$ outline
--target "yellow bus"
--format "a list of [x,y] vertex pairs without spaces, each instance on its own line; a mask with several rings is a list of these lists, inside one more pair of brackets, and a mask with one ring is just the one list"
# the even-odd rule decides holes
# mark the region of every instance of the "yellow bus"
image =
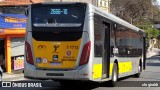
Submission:
[[119,78],[131,75],[136,75],[134,76],[139,77],[141,72],[145,69],[145,61],[146,57],[145,50],[145,35],[144,31],[115,16],[111,14],[107,13],[92,5],[87,3],[73,2],[68,2],[66,3],[45,3],[31,4],[28,8],[26,14],[28,18],[27,23],[27,27],[25,41],[25,63],[24,74],[25,78],[36,79],[51,79],[56,80],[62,83],[70,81],[89,81],[98,82],[111,81],[111,85],[114,86],[116,82]]

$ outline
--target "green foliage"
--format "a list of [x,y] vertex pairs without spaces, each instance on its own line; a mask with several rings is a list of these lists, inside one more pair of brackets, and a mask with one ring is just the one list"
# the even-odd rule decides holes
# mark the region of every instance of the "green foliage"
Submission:
[[158,30],[155,28],[148,28],[146,29],[145,30],[146,34],[147,33],[149,39],[153,38],[157,38],[157,37],[159,34],[159,30]]
[[142,29],[146,32],[148,37],[147,36],[148,39],[157,38],[160,33],[160,31],[158,29],[154,28],[152,23],[148,22],[144,22],[143,25],[138,25],[138,27]]

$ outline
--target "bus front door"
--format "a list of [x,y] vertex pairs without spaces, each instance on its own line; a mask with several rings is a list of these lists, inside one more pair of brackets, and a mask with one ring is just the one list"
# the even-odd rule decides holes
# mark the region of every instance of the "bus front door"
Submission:
[[103,30],[103,34],[104,38],[103,39],[104,43],[103,46],[104,44],[103,48],[103,52],[102,67],[102,75],[103,77],[101,78],[109,78],[109,74],[110,64],[110,24],[108,23],[104,23],[103,28],[104,26]]

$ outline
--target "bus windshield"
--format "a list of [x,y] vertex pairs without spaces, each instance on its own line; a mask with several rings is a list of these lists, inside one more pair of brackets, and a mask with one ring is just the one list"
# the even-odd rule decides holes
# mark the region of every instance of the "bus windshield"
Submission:
[[32,7],[32,23],[33,27],[79,27],[84,24],[85,8],[82,6],[71,6],[67,5],[69,6],[59,5],[40,5],[42,6]]

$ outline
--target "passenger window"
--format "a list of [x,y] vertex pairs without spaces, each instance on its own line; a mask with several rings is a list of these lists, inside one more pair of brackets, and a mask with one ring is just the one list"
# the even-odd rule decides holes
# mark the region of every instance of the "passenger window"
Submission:
[[103,22],[99,22],[101,21],[95,19],[94,22],[95,20],[94,27],[94,56],[97,57],[102,57],[102,53],[103,43],[102,39],[103,41],[102,34],[102,27],[103,27],[101,23]]

